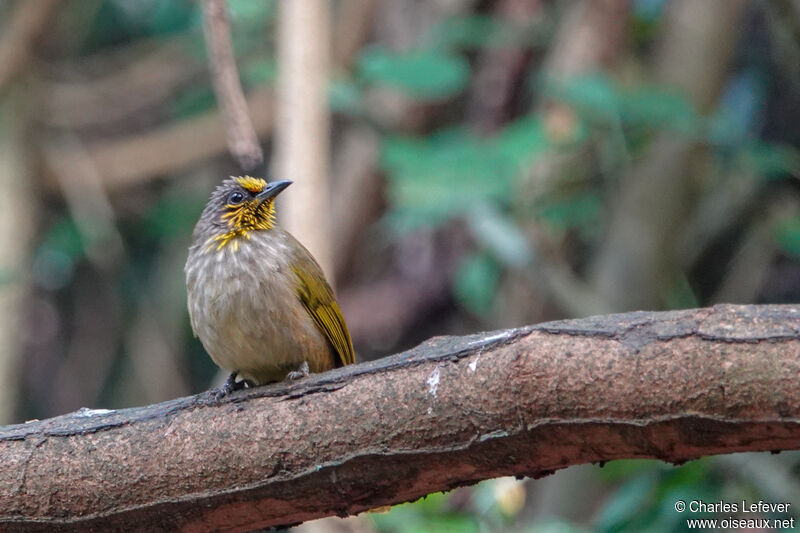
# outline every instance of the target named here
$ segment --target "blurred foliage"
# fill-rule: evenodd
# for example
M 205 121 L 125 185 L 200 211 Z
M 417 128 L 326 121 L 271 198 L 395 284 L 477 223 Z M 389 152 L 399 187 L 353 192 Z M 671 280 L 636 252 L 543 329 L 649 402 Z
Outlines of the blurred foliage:
M 457 15 L 448 17 L 434 25 L 427 39 L 426 46 L 435 49 L 470 50 L 486 48 L 497 48 L 513 46 L 524 47 L 532 47 L 536 45 L 543 44 L 544 40 L 541 29 L 535 25 L 528 27 L 523 27 L 495 17 L 483 15 Z
M 450 508 L 447 496 L 442 493 L 436 493 L 427 496 L 415 503 L 395 506 L 388 514 L 372 514 L 371 518 L 379 532 L 420 533 L 429 531 L 456 532 L 478 532 L 480 528 L 475 518 L 469 513 L 460 513 Z
M 782 250 L 796 258 L 800 258 L 800 218 L 792 217 L 781 221 L 775 228 L 775 235 L 777 243 Z
M 681 467 L 672 467 L 653 461 L 624 461 L 608 463 L 607 467 L 610 472 L 599 472 L 610 480 L 620 483 L 596 518 L 595 526 L 597 531 L 610 532 L 659 532 L 684 531 L 686 527 L 684 516 L 674 510 L 674 503 L 680 500 L 688 501 L 699 500 L 706 502 L 721 501 L 725 495 L 721 491 L 722 485 L 719 479 L 711 474 L 708 461 L 701 460 Z
M 468 64 L 461 56 L 444 53 L 435 49 L 423 51 L 396 53 L 380 47 L 374 47 L 363 51 L 359 61 L 360 74 L 366 83 L 389 86 L 401 91 L 414 98 L 425 99 L 433 99 L 446 97 L 466 88 L 470 72 Z
M 626 41 L 616 68 L 559 79 L 548 77 L 545 63 L 570 2 L 543 2 L 527 20 L 503 12 L 497 0 L 445 8 L 434 2 L 405 4 L 409 10 L 437 5 L 435 20 L 409 17 L 405 27 L 392 29 L 413 45 L 397 47 L 393 33 L 377 23 L 349 66 L 335 69 L 328 93 L 333 120 L 333 152 L 338 155 L 343 134 L 352 125 L 369 128 L 377 137 L 385 208 L 378 223 L 363 233 L 375 242 L 360 247 L 345 283 L 367 285 L 377 270 L 403 269 L 396 257 L 416 264 L 403 247 L 404 239 L 427 232 L 453 242 L 462 230 L 469 240 L 452 263 L 447 308 L 420 316 L 413 329 L 437 334 L 506 326 L 505 320 L 529 320 L 528 316 L 507 318 L 508 293 L 532 291 L 545 302 L 542 320 L 565 315 L 538 286 L 552 254 L 580 276 L 600 248 L 625 175 L 662 134 L 696 143 L 692 204 L 707 206 L 742 188 L 745 206 L 697 217 L 698 235 L 720 216 L 730 218 L 671 283 L 663 307 L 707 306 L 739 254 L 743 234 L 764 226 L 772 253 L 764 287 L 754 298 L 760 302 L 796 301 L 800 294 L 800 145 L 796 62 L 765 42 L 770 31 L 791 31 L 797 21 L 776 19 L 788 28 L 769 28 L 763 13 L 768 3 L 755 5 L 742 29 L 734 63 L 714 110 L 702 114 L 680 90 L 653 81 L 653 59 L 668 0 L 635 0 L 626 22 Z M 125 186 L 111 195 L 113 229 L 123 242 L 122 251 L 109 261 L 97 255 L 115 249 L 109 235 L 88 233 L 78 210 L 58 194 L 44 193 L 30 262 L 33 288 L 21 418 L 46 417 L 88 403 L 116 407 L 142 402 L 147 383 L 127 332 L 150 316 L 167 330 L 162 340 L 185 375 L 181 394 L 206 389 L 216 369 L 189 329 L 180 277 L 189 235 L 212 186 L 224 175 L 238 171 L 222 157 L 151 180 Z M 379 532 L 472 531 L 614 532 L 685 531 L 685 524 L 672 507 L 677 499 L 711 501 L 764 495 L 748 480 L 729 476 L 711 458 L 676 467 L 650 461 L 617 461 L 593 470 L 589 481 L 603 485 L 579 510 L 579 519 L 537 509 L 533 495 L 539 483 L 500 479 L 394 507 L 388 514 L 370 514 L 366 522 Z M 67 1 L 45 37 L 42 56 L 32 64 L 41 71 L 27 81 L 57 93 L 58 84 L 86 82 L 87 88 L 127 70 L 140 45 L 178 45 L 186 63 L 206 64 L 200 2 L 189 0 Z M 174 90 L 122 120 L 73 130 L 34 116 L 32 143 L 72 135 L 88 146 L 204 115 L 217 105 L 206 71 L 189 71 Z M 229 0 L 234 46 L 245 90 L 274 85 L 278 76 L 275 57 L 276 0 Z M 504 60 L 512 82 L 481 88 L 487 69 Z M 382 348 L 388 353 L 415 341 L 416 330 Z M 81 316 L 80 306 L 97 305 L 96 317 Z M 89 345 L 98 361 L 83 361 L 80 356 Z M 394 105 L 401 109 L 400 118 L 385 118 Z M 501 100 L 490 114 L 485 100 Z M 570 497 L 586 488 L 578 485 L 568 492 Z
M 800 175 L 800 150 L 788 143 L 759 140 L 753 133 L 759 124 L 764 88 L 749 76 L 733 78 L 715 113 L 708 117 L 701 116 L 681 93 L 668 87 L 643 83 L 623 85 L 607 74 L 598 73 L 558 81 L 538 79 L 533 85 L 539 95 L 567 104 L 574 115 L 566 133 L 548 129 L 540 112 L 526 113 L 489 135 L 476 135 L 467 125 L 450 125 L 421 137 L 384 137 L 381 162 L 389 180 L 388 196 L 392 205 L 386 219 L 392 229 L 401 234 L 423 227 L 441 227 L 455 217 L 470 218 L 470 213 L 487 206 L 513 223 L 533 216 L 547 227 L 561 232 L 574 230 L 589 247 L 603 234 L 603 197 L 615 176 L 630 165 L 630 160 L 640 156 L 658 132 L 670 132 L 695 141 L 715 152 L 722 173 L 732 164 L 745 169 L 758 180 L 793 180 Z M 582 149 L 598 150 L 602 155 L 602 178 L 578 182 L 569 188 L 544 191 L 527 211 L 515 202 L 528 176 L 528 171 L 540 158 L 567 151 L 576 152 Z M 456 278 L 455 295 L 467 309 L 486 312 L 492 305 L 483 288 L 497 286 L 498 271 L 473 258 L 464 264 Z M 474 236 L 490 254 L 498 252 L 491 243 L 519 233 L 500 225 L 489 239 L 485 229 Z M 703 304 L 692 293 L 691 285 L 682 282 L 680 292 L 670 299 L 670 305 L 685 307 Z M 777 244 L 787 253 L 793 255 L 789 228 L 797 224 L 795 217 L 779 226 Z M 407 80 L 428 79 L 427 66 L 405 63 L 402 76 Z M 405 91 L 409 97 L 421 97 L 416 88 L 397 83 L 394 88 Z M 466 275 L 480 294 L 468 295 L 464 290 Z M 513 247 L 528 256 L 530 246 L 519 243 Z M 520 261 L 496 257 L 508 266 L 520 266 Z M 725 186 L 723 181 L 707 193 L 712 195 Z
M 387 137 L 383 143 L 382 164 L 390 179 L 388 192 L 392 208 L 387 218 L 395 230 L 402 233 L 424 226 L 440 225 L 454 216 L 464 214 L 483 201 L 507 205 L 512 195 L 514 182 L 524 165 L 550 145 L 539 121 L 534 118 L 524 118 L 510 124 L 496 135 L 486 138 L 477 136 L 464 128 L 442 130 L 423 138 Z
M 413 503 L 394 506 L 389 513 L 373 513 L 368 516 L 378 532 L 395 533 L 452 532 L 474 532 L 495 531 L 511 526 L 516 515 L 521 511 L 525 501 L 525 484 L 512 478 L 499 478 L 479 484 L 473 489 L 460 489 L 449 494 L 441 493 L 431 494 Z
M 580 533 L 590 531 L 602 533 L 675 533 L 689 531 L 685 518 L 721 518 L 713 512 L 675 512 L 676 501 L 700 501 L 707 504 L 723 502 L 740 504 L 742 500 L 756 501 L 761 497 L 758 489 L 746 481 L 732 479 L 714 467 L 714 459 L 704 458 L 678 467 L 651 460 L 627 460 L 613 461 L 592 470 L 593 483 L 604 483 L 608 487 L 595 514 L 582 524 L 545 516 L 530 523 L 520 522 L 520 513 L 531 484 L 504 478 L 483 482 L 467 493 L 464 488 L 447 494 L 440 493 L 432 494 L 414 503 L 395 506 L 386 514 L 370 514 L 369 519 L 380 533 L 416 533 L 440 531 L 464 531 L 485 532 L 506 530 L 515 531 Z M 776 513 L 768 518 L 788 519 L 794 514 Z M 516 500 L 509 507 L 508 500 Z
M 454 290 L 457 298 L 467 309 L 479 315 L 487 315 L 491 308 L 500 278 L 500 267 L 492 257 L 485 253 L 475 253 L 464 258 L 456 273 Z

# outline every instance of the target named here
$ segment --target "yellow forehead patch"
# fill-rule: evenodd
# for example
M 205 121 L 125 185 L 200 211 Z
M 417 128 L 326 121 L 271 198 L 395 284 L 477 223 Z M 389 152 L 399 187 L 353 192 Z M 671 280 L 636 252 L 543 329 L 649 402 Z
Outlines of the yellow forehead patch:
M 254 195 L 259 193 L 263 191 L 267 184 L 266 180 L 249 176 L 244 176 L 242 177 L 235 177 L 234 180 L 239 185 L 247 191 Z

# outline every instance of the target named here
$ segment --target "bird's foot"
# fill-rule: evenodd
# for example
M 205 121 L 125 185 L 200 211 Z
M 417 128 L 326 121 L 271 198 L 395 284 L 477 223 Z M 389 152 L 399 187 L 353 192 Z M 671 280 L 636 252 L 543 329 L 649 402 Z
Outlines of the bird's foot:
M 290 371 L 287 375 L 287 379 L 291 381 L 299 380 L 308 376 L 310 372 L 309 365 L 307 361 L 303 361 L 296 370 Z
M 225 382 L 221 387 L 210 389 L 208 392 L 210 399 L 215 402 L 218 402 L 226 396 L 235 391 L 243 389 L 247 385 L 249 384 L 247 380 L 236 381 L 237 372 L 233 372 L 228 377 Z

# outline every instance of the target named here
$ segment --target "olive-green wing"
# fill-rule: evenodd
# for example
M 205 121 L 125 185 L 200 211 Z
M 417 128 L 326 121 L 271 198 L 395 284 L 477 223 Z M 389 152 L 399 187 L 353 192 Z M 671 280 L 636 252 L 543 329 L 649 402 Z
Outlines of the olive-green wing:
M 343 365 L 353 364 L 355 360 L 353 345 L 344 319 L 335 297 L 320 268 L 309 255 L 308 261 L 299 260 L 293 268 L 297 281 L 296 291 L 301 301 L 320 329 L 336 351 Z

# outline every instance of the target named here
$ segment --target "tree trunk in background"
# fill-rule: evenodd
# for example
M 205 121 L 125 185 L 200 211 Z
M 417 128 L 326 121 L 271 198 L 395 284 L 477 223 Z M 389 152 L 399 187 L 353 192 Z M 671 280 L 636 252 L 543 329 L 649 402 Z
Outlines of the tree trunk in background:
M 293 0 L 279 3 L 278 36 L 278 61 L 279 75 L 277 101 L 277 125 L 275 135 L 276 148 L 272 179 L 289 179 L 295 181 L 291 188 L 278 199 L 281 207 L 280 223 L 308 248 L 323 268 L 329 280 L 333 282 L 333 262 L 331 242 L 331 209 L 329 176 L 329 113 L 327 101 L 327 91 L 330 56 L 330 11 L 329 0 Z
M 336 71 L 348 70 L 359 55 L 367 37 L 372 31 L 375 15 L 379 2 L 378 0 L 349 0 L 346 2 L 340 3 L 335 20 L 332 39 L 332 62 Z
M 675 249 L 675 242 L 681 223 L 691 212 L 690 186 L 692 179 L 689 164 L 697 144 L 690 139 L 671 133 L 662 133 L 651 145 L 647 154 L 630 171 L 620 184 L 620 197 L 611 208 L 606 240 L 602 246 L 591 270 L 594 288 L 613 310 L 664 308 L 664 296 L 679 274 Z M 723 84 L 738 33 L 739 22 L 747 0 L 730 0 L 722 10 L 714 3 L 689 0 L 677 0 L 668 4 L 656 68 L 656 83 L 678 87 L 702 114 L 712 110 Z
M 22 305 L 27 288 L 32 230 L 32 222 L 36 220 L 35 205 L 32 195 L 32 178 L 29 172 L 22 117 L 30 116 L 20 110 L 23 106 L 23 93 L 19 87 L 11 87 L 11 93 L 4 99 L 5 104 L 0 110 L 0 172 L 0 425 L 13 420 L 19 395 L 21 339 L 20 319 L 25 316 Z
M 544 65 L 545 75 L 550 78 L 564 80 L 605 68 L 616 62 L 623 48 L 630 7 L 628 0 L 589 0 L 575 3 L 570 7 L 552 44 L 549 48 L 550 52 Z

